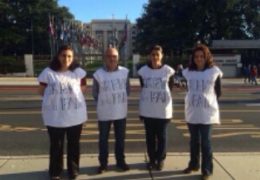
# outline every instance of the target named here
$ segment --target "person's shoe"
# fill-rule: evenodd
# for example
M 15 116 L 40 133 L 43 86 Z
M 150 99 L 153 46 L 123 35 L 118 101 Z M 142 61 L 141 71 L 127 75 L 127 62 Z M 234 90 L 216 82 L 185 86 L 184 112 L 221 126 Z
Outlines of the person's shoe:
M 99 174 L 101 174 L 105 172 L 107 168 L 107 165 L 105 164 L 101 164 L 98 169 L 97 172 Z
M 201 178 L 201 180 L 209 180 L 210 178 L 210 176 L 208 175 L 202 175 Z
M 122 169 L 123 171 L 127 171 L 131 169 L 129 167 L 124 161 L 123 163 L 119 163 L 115 164 L 118 165 L 116 166 Z
M 69 179 L 71 180 L 75 180 L 77 178 L 78 174 L 71 174 L 73 175 L 69 175 Z
M 60 180 L 60 177 L 58 176 L 54 176 L 56 177 L 50 177 L 51 180 Z
M 158 162 L 157 166 L 157 170 L 161 170 L 160 171 L 163 169 L 164 165 L 164 163 L 162 162 Z
M 188 174 L 192 173 L 194 171 L 198 171 L 200 169 L 198 168 L 194 169 L 187 167 L 189 168 L 186 168 L 183 172 L 183 173 Z
M 155 163 L 154 162 L 151 162 L 147 163 L 147 168 L 148 170 L 152 170 L 155 165 Z

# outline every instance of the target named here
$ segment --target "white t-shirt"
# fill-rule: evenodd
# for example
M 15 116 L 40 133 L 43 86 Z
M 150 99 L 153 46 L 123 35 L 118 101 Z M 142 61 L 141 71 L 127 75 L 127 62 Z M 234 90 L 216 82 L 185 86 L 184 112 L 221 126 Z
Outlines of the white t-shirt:
M 185 117 L 187 122 L 193 124 L 220 124 L 219 108 L 215 91 L 214 86 L 215 86 L 215 82 L 219 75 L 221 78 L 223 74 L 219 68 L 215 66 L 212 67 L 203 71 L 189 71 L 188 68 L 183 71 L 183 75 L 187 81 L 188 91 L 185 98 Z
M 97 112 L 98 120 L 101 121 L 117 120 L 121 119 L 126 118 L 127 114 L 127 95 L 126 86 L 129 70 L 123 67 L 119 66 L 118 65 L 118 70 L 112 72 L 106 71 L 102 68 L 98 69 L 93 75 L 95 79 L 96 79 L 99 85 L 99 90 L 97 106 Z
M 81 79 L 86 76 L 86 72 L 82 69 L 78 68 L 73 71 L 58 72 L 54 71 L 47 67 L 42 72 L 37 79 L 39 82 L 46 83 L 47 87 L 45 88 L 42 105 L 42 114 L 45 126 L 60 127 L 68 127 L 80 124 L 87 120 L 86 106 L 83 94 L 81 90 L 81 85 L 80 87 Z
M 172 118 L 172 113 L 173 109 L 172 104 L 171 90 L 169 88 L 168 83 L 170 78 L 174 73 L 175 72 L 172 68 L 167 65 L 162 65 L 164 66 L 159 69 L 152 69 L 150 68 L 146 65 L 141 68 L 138 72 L 142 79 L 144 84 L 141 93 L 139 108 L 139 113 L 141 116 L 153 118 L 168 119 Z

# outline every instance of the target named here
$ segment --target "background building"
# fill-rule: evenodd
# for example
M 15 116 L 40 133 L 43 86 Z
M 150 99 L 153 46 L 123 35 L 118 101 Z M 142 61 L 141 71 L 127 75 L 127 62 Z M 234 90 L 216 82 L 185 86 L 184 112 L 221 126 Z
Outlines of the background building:
M 75 21 L 76 25 L 81 27 L 85 37 L 86 36 L 91 37 L 93 40 L 98 42 L 98 47 L 102 54 L 103 54 L 108 47 L 113 47 L 117 48 L 121 56 L 125 55 L 129 58 L 133 53 L 136 49 L 135 47 L 137 34 L 137 28 L 136 24 L 132 23 L 128 20 L 122 19 L 95 19 L 88 23 L 84 23 L 77 21 Z M 126 40 L 125 37 L 125 31 L 126 33 Z M 90 51 L 87 52 L 91 53 Z

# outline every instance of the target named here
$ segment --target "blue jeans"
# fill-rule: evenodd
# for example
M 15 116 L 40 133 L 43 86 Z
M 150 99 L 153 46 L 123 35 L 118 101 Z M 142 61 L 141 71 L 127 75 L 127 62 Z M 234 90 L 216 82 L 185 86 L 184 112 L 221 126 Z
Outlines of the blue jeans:
M 146 132 L 146 139 L 147 151 L 149 158 L 149 160 L 151 163 L 155 163 L 155 161 L 159 162 L 164 162 L 164 161 L 166 157 L 167 143 L 167 127 L 169 120 L 167 119 L 156 119 L 144 117 L 144 121 Z M 157 140 L 157 145 L 156 143 Z
M 255 84 L 256 85 L 257 85 L 257 81 L 256 76 L 251 76 L 252 85 L 254 82 Z
M 208 124 L 192 124 L 188 123 L 188 126 L 190 134 L 190 157 L 189 168 L 194 169 L 198 169 L 200 166 L 200 143 L 201 141 L 202 157 L 202 164 L 201 171 L 203 175 L 211 175 L 213 172 L 213 158 L 211 140 L 212 128 L 212 124 L 206 125 Z
M 126 126 L 126 119 L 124 118 L 125 119 L 106 121 L 98 121 L 99 133 L 99 160 L 100 164 L 108 165 L 108 153 L 109 155 L 108 146 L 108 141 L 110 132 L 111 124 L 113 123 L 115 138 L 115 156 L 118 164 L 119 163 L 123 163 L 125 162 L 124 147 L 125 134 Z

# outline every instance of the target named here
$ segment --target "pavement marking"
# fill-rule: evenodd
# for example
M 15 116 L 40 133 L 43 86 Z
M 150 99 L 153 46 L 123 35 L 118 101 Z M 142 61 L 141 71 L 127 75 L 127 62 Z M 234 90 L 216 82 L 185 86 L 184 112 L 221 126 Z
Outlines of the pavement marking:
M 82 135 L 88 135 L 86 136 L 91 135 L 98 135 L 99 134 L 99 130 L 82 130 Z M 145 130 L 126 130 L 126 134 L 145 134 Z M 114 134 L 114 131 L 112 130 L 111 129 L 110 134 Z
M 240 119 L 222 119 L 219 121 L 223 124 L 224 123 L 240 123 L 244 122 Z M 186 124 L 187 122 L 183 119 L 172 119 L 171 122 L 174 123 L 179 124 L 177 123 L 182 124 Z
M 13 128 L 13 129 L 18 132 L 22 132 L 33 131 L 40 130 L 40 128 L 30 127 L 17 127 Z
M 84 128 L 97 128 L 98 126 L 98 124 L 96 123 L 86 123 L 85 125 L 84 123 Z M 144 125 L 140 123 L 136 124 L 138 123 L 127 123 L 127 125 L 125 126 L 130 127 L 143 127 Z
M 238 130 L 238 129 L 242 130 L 249 129 L 260 129 L 259 127 L 255 127 L 254 125 L 245 125 L 241 124 L 243 125 L 234 125 L 236 126 L 232 125 L 224 126 L 225 125 L 213 126 L 214 131 L 215 130 L 225 130 L 223 129 L 229 130 L 234 129 Z M 188 127 L 185 125 L 179 125 L 181 126 L 176 126 L 177 129 L 186 130 L 188 130 Z
M 100 141 L 97 139 L 80 139 L 80 142 L 87 143 L 96 143 Z M 147 140 L 143 139 L 125 139 L 125 142 L 144 142 Z M 115 139 L 110 139 L 107 141 L 111 142 L 115 142 Z
M 250 104 L 244 104 L 248 107 L 251 107 L 260 106 L 260 103 L 254 103 Z
M 252 138 L 260 138 L 260 132 L 259 135 L 251 135 Z
M 231 132 L 229 133 L 213 134 L 212 135 L 213 138 L 217 138 L 228 137 L 232 136 L 245 135 L 251 135 L 251 137 L 255 137 L 259 138 L 258 137 L 260 138 L 260 132 Z M 186 137 L 190 137 L 190 135 L 191 134 L 187 133 L 182 134 Z

